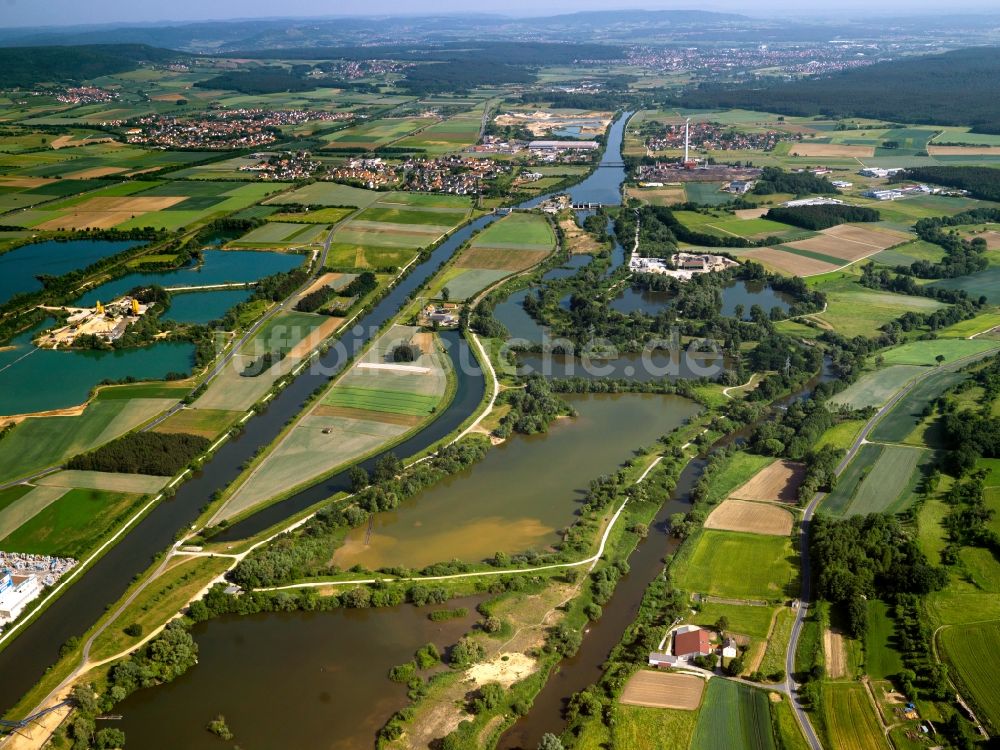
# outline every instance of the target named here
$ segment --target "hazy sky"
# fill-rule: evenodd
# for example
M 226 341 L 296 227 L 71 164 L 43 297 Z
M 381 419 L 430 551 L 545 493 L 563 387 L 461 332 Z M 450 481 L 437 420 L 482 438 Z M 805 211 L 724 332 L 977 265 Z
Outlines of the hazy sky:
M 729 11 L 758 16 L 767 16 L 787 9 L 802 13 L 802 0 L 772 0 L 749 2 L 742 0 L 681 0 L 674 2 L 631 0 L 553 0 L 542 3 L 532 0 L 504 0 L 496 4 L 470 3 L 466 0 L 284 0 L 276 3 L 271 0 L 174 0 L 164 3 L 147 0 L 0 0 L 0 27 L 200 20 L 264 17 L 319 16 L 469 12 L 484 12 L 519 15 L 553 14 L 584 10 L 626 8 L 663 9 L 692 9 Z M 845 0 L 812 0 L 808 5 L 809 14 L 861 15 L 895 13 L 997 11 L 997 0 L 958 0 L 943 5 L 932 0 Z

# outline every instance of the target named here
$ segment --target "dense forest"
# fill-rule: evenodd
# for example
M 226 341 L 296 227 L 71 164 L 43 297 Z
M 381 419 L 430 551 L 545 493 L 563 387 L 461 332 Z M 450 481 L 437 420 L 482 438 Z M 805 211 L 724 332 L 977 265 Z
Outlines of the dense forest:
M 805 194 L 834 194 L 838 192 L 834 185 L 826 178 L 807 172 L 787 172 L 777 167 L 765 167 L 753 190 L 754 194 L 767 195 L 778 193 Z
M 686 107 L 729 107 L 778 112 L 789 115 L 839 117 L 869 117 L 892 121 L 949 125 L 970 125 L 975 132 L 1000 133 L 1000 58 L 995 48 L 979 47 L 879 63 L 826 76 L 793 81 L 763 84 L 759 82 L 738 87 L 706 84 L 682 96 L 679 103 Z
M 1000 169 L 982 166 L 927 166 L 909 168 L 893 177 L 893 181 L 921 181 L 966 190 L 974 197 L 983 200 L 1000 201 Z
M 250 70 L 226 72 L 207 80 L 196 82 L 194 87 L 216 90 L 220 89 L 237 91 L 245 94 L 254 95 L 287 92 L 311 91 L 317 88 L 317 82 L 306 79 L 298 70 L 290 70 L 276 66 L 267 66 Z
M 207 449 L 211 441 L 205 437 L 182 433 L 135 432 L 125 435 L 90 452 L 77 455 L 67 463 L 67 468 L 78 470 L 144 474 L 162 476 L 172 476 Z
M 469 61 L 449 61 L 415 66 L 408 69 L 401 85 L 414 94 L 426 94 L 462 92 L 481 86 L 495 86 L 513 83 L 526 84 L 534 82 L 535 76 L 524 68 L 495 61 L 467 60 Z
M 867 599 L 876 598 L 890 600 L 901 594 L 926 594 L 942 588 L 948 579 L 945 572 L 929 563 L 913 538 L 902 528 L 898 519 L 888 514 L 856 515 L 842 520 L 832 520 L 820 514 L 810 524 L 809 552 L 815 564 L 817 592 L 825 599 L 845 607 L 850 635 L 862 639 L 867 631 Z
M 40 83 L 59 83 L 76 82 L 133 70 L 143 62 L 164 62 L 188 56 L 173 51 L 139 44 L 109 45 L 95 45 L 36 47 L 10 47 L 0 48 L 0 88 L 32 87 Z
M 880 220 L 880 215 L 877 210 L 864 207 L 845 205 L 828 204 L 817 205 L 782 207 L 776 207 L 769 209 L 765 218 L 806 229 L 817 231 L 848 222 L 875 222 Z

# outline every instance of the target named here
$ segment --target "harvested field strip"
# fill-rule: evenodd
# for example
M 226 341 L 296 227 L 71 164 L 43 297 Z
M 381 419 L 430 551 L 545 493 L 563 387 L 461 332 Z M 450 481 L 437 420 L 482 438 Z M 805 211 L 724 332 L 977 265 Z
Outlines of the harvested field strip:
M 620 702 L 624 704 L 657 708 L 671 708 L 692 711 L 697 709 L 700 704 L 706 681 L 700 677 L 675 673 L 645 670 L 641 670 L 632 675 L 622 693 Z
M 790 535 L 793 524 L 793 517 L 788 511 L 771 504 L 732 499 L 727 499 L 713 510 L 704 522 L 705 528 L 784 536 Z
M 350 419 L 372 421 L 403 426 L 417 426 L 423 420 L 422 416 L 403 414 L 396 414 L 388 412 L 320 404 L 312 412 L 315 416 L 328 417 L 342 417 Z
M 941 632 L 940 641 L 943 651 L 992 729 L 994 735 L 1000 727 L 1000 692 L 996 688 L 996 677 L 1000 668 L 1000 621 L 968 625 L 948 627 Z
M 550 249 L 537 251 L 513 250 L 499 250 L 491 248 L 474 247 L 465 251 L 455 264 L 455 268 L 474 268 L 494 270 L 508 270 L 513 272 L 527 269 L 539 263 L 549 255 Z
M 355 219 L 343 226 L 353 231 L 364 231 L 381 233 L 385 232 L 402 234 L 419 235 L 429 237 L 437 237 L 449 231 L 453 225 L 447 224 L 428 224 L 394 223 L 386 221 L 374 221 Z
M 769 701 L 765 692 L 742 684 L 723 679 L 715 678 L 710 680 L 689 750 L 772 750 L 775 746 L 772 732 Z
M 123 474 L 93 471 L 65 470 L 48 475 L 37 481 L 39 485 L 59 487 L 93 489 L 140 494 L 151 494 L 160 490 L 170 479 L 169 477 L 135 474 Z
M 798 256 L 812 259 L 838 267 L 844 265 L 844 259 L 817 252 L 804 248 L 798 247 L 791 243 L 786 243 L 772 249 L 793 254 Z
M 870 158 L 874 156 L 875 150 L 874 146 L 840 144 L 828 143 L 800 143 L 793 146 L 790 152 L 790 156 L 819 157 L 853 157 Z
M 965 379 L 965 374 L 944 370 L 928 377 L 913 387 L 875 427 L 869 439 L 887 442 L 902 442 L 922 420 L 925 406 L 936 399 L 949 388 Z
M 832 679 L 840 679 L 847 676 L 847 663 L 844 636 L 842 632 L 826 628 L 823 635 L 824 657 L 828 677 Z
M 839 750 L 888 750 L 889 746 L 885 738 L 871 702 L 863 686 L 855 683 L 824 684 L 823 697 L 823 706 L 830 746 Z
M 27 493 L 0 511 L 0 539 L 4 539 L 40 512 L 69 492 L 69 488 L 63 487 L 39 486 L 33 488 Z
M 918 447 L 894 445 L 865 444 L 824 503 L 824 507 L 828 512 L 852 515 L 880 512 L 896 512 L 903 509 L 919 479 L 918 466 L 932 459 L 931 452 Z
M 323 400 L 323 404 L 331 406 L 339 406 L 364 409 L 368 410 L 420 416 L 430 414 L 440 399 L 435 396 L 421 395 L 396 391 L 369 389 L 345 386 L 337 386 Z
M 895 393 L 918 374 L 925 371 L 923 367 L 915 365 L 894 365 L 865 374 L 847 388 L 830 399 L 832 403 L 846 405 L 858 409 L 883 405 Z
M 474 241 L 471 247 L 485 249 L 508 250 L 535 251 L 551 251 L 553 245 L 550 243 L 527 243 L 505 242 L 478 242 Z
M 741 251 L 738 255 L 761 263 L 785 274 L 803 276 L 808 276 L 826 273 L 836 269 L 843 264 L 839 262 L 835 265 L 774 248 L 756 248 L 745 251 Z
M 731 498 L 743 500 L 774 501 L 793 504 L 797 503 L 798 497 L 798 489 L 805 476 L 805 468 L 802 464 L 782 459 L 772 463 L 760 471 L 744 484 L 730 494 Z

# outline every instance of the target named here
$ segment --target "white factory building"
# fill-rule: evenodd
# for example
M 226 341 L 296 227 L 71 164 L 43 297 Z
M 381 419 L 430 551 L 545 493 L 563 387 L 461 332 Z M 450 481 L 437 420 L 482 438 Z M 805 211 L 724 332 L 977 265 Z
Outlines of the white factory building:
M 39 579 L 33 575 L 16 575 L 7 570 L 0 570 L 0 624 L 5 624 L 17 618 L 28 603 L 40 593 Z

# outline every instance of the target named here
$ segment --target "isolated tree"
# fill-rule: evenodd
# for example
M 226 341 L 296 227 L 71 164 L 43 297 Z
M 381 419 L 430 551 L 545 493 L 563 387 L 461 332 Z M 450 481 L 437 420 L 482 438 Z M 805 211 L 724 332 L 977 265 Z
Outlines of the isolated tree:
M 935 361 L 939 364 L 938 365 L 942 364 L 945 360 L 946 359 L 944 355 L 940 354 L 939 354 L 935 357 Z
M 443 287 L 441 291 L 441 296 L 444 302 L 449 301 L 450 297 L 450 289 L 447 287 Z

